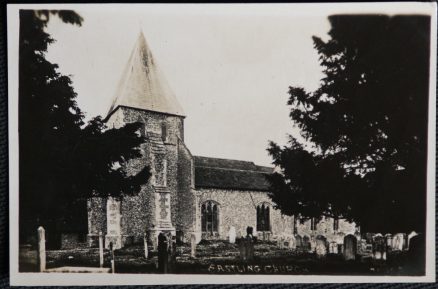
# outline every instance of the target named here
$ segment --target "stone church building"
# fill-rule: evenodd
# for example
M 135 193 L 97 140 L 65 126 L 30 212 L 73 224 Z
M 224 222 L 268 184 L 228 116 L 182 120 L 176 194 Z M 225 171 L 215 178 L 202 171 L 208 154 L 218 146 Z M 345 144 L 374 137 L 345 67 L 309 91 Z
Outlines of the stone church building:
M 264 235 L 273 238 L 283 234 L 309 236 L 320 234 L 334 238 L 339 234 L 354 234 L 357 230 L 355 225 L 342 220 L 324 218 L 318 222 L 311 220 L 302 222 L 292 216 L 282 215 L 280 211 L 274 209 L 274 205 L 268 195 L 269 189 L 265 176 L 273 172 L 273 168 L 255 165 L 253 162 L 206 157 L 194 156 L 184 143 L 184 111 L 168 85 L 155 62 L 144 36 L 141 32 L 131 54 L 120 81 L 112 104 L 106 117 L 107 126 L 117 128 L 131 122 L 140 122 L 144 125 L 141 132 L 147 139 L 141 146 L 142 157 L 131 161 L 126 168 L 131 173 L 136 173 L 146 166 L 150 167 L 152 176 L 138 195 L 117 200 L 113 199 L 93 198 L 88 201 L 88 244 L 95 244 L 101 231 L 104 235 L 106 247 L 111 242 L 118 248 L 141 241 L 145 233 L 154 244 L 159 232 L 170 232 L 182 241 L 189 241 L 192 234 L 196 235 L 198 242 L 202 239 L 227 239 L 231 226 L 235 229 L 237 236 L 245 234 L 247 226 L 253 226 L 256 235 Z

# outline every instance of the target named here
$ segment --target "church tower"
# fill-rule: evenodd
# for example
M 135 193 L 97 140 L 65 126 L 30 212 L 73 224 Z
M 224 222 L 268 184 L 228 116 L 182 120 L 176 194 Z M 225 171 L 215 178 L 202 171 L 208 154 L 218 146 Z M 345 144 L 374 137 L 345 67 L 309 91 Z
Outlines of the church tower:
M 174 94 L 168 85 L 151 53 L 143 33 L 140 33 L 130 56 L 119 83 L 111 106 L 105 119 L 108 127 L 120 128 L 126 123 L 139 122 L 144 125 L 141 132 L 146 138 L 146 142 L 141 145 L 142 157 L 129 162 L 126 168 L 129 173 L 135 174 L 146 166 L 150 166 L 152 177 L 137 196 L 127 197 L 122 200 L 109 199 L 102 202 L 99 207 L 104 207 L 106 202 L 106 222 L 101 220 L 101 224 L 89 224 L 89 233 L 97 230 L 96 226 L 107 227 L 102 229 L 106 234 L 106 247 L 111 241 L 117 249 L 131 242 L 138 242 L 146 232 L 154 243 L 159 232 L 170 232 L 175 235 L 177 226 L 181 228 L 181 219 L 178 215 L 180 211 L 180 202 L 184 200 L 184 195 L 189 196 L 188 202 L 192 203 L 191 194 L 193 185 L 191 181 L 193 170 L 189 164 L 193 163 L 191 154 L 184 145 L 184 113 Z M 194 221 L 188 220 L 189 224 Z

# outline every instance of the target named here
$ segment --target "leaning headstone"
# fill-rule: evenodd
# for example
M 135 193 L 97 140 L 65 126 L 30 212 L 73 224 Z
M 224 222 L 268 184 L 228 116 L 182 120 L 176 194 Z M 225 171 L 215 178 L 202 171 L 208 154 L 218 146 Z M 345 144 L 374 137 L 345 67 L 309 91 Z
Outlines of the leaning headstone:
M 344 237 L 344 248 L 343 252 L 344 260 L 355 260 L 357 252 L 357 240 L 355 236 L 353 235 L 348 235 Z
M 46 243 L 45 236 L 45 232 L 44 228 L 40 226 L 37 231 L 38 231 L 38 260 L 39 270 L 40 272 L 44 272 L 46 268 L 46 250 L 45 241 Z
M 229 232 L 229 243 L 234 244 L 236 239 L 236 230 L 234 226 L 231 226 Z
M 329 247 L 329 253 L 334 254 L 338 254 L 338 244 L 335 242 L 330 242 Z
M 192 258 L 196 258 L 196 236 L 195 234 L 191 234 L 191 256 Z
M 374 236 L 373 245 L 373 259 L 376 260 L 386 260 L 386 243 L 384 237 L 380 234 L 378 234 Z
M 412 238 L 418 235 L 419 234 L 414 231 L 413 231 L 408 235 L 407 240 L 408 238 L 407 246 L 409 250 L 410 247 L 410 242 Z
M 160 232 L 158 236 L 158 269 L 160 273 L 168 273 L 168 263 L 169 259 L 168 257 L 169 241 L 166 235 L 162 232 Z

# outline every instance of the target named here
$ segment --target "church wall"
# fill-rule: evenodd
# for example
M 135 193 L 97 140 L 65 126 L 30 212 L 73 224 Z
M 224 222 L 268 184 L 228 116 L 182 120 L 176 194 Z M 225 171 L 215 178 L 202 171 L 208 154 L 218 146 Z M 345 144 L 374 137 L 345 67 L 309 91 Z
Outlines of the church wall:
M 267 202 L 270 206 L 270 224 L 272 235 L 275 236 L 281 234 L 293 234 L 293 217 L 284 215 L 278 210 L 273 209 L 273 204 L 266 192 L 258 191 L 225 190 L 223 189 L 197 189 L 197 195 L 199 196 L 198 207 L 199 211 L 202 204 L 207 201 L 211 200 L 219 204 L 219 234 L 218 238 L 223 239 L 228 238 L 228 233 L 231 226 L 235 227 L 238 236 L 246 235 L 246 227 L 251 226 L 254 230 L 254 235 L 256 235 L 257 210 L 256 205 Z M 198 230 L 201 231 L 201 221 L 198 219 Z
M 177 212 L 175 221 L 177 233 L 179 239 L 187 242 L 190 241 L 191 233 L 195 232 L 196 214 L 196 197 L 193 191 L 194 184 L 193 173 L 193 157 L 182 141 L 180 141 L 178 147 L 178 172 L 177 174 L 179 182 L 178 187 L 178 201 L 176 204 Z
M 98 245 L 98 240 L 99 232 L 106 234 L 107 230 L 107 226 L 106 207 L 106 199 L 100 198 L 94 197 L 96 198 L 91 198 L 87 200 L 88 222 L 88 242 L 90 246 Z

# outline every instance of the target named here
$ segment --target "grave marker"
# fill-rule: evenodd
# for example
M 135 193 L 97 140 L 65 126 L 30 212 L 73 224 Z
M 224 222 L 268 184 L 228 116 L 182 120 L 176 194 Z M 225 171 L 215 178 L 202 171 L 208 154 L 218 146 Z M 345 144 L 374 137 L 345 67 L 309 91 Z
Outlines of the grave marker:
M 103 248 L 103 235 L 101 231 L 99 233 L 99 260 L 100 268 L 104 267 L 103 266 L 104 261 Z
M 40 272 L 44 272 L 46 268 L 46 252 L 45 241 L 46 243 L 45 236 L 45 232 L 44 228 L 40 226 L 37 231 L 38 231 L 38 260 L 39 270 Z
M 344 260 L 355 260 L 357 252 L 357 240 L 355 236 L 350 234 L 344 237 L 344 240 L 343 245 L 344 243 L 343 252 Z
M 196 258 L 196 236 L 193 232 L 191 235 L 191 256 L 192 258 Z
M 236 239 L 236 230 L 234 226 L 231 226 L 229 232 L 229 243 L 234 244 Z

